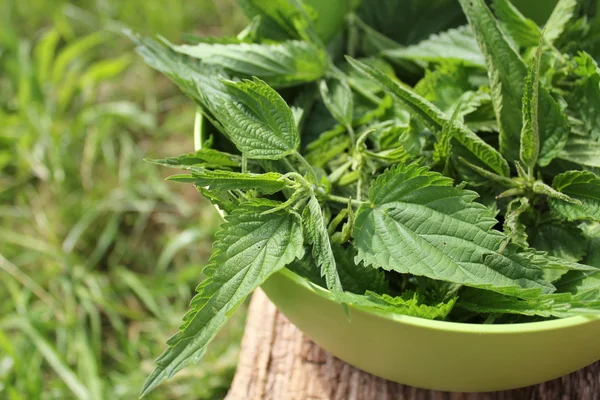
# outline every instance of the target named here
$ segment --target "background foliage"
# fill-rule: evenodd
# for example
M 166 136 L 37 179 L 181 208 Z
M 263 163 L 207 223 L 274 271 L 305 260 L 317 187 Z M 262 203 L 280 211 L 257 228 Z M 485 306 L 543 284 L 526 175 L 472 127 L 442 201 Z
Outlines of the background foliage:
M 156 356 L 162 351 L 164 341 L 175 331 L 185 311 L 209 251 L 217 219 L 211 207 L 195 192 L 165 182 L 157 167 L 140 160 L 189 151 L 194 110 L 166 80 L 145 67 L 133 53 L 131 44 L 118 33 L 124 27 L 177 40 L 180 32 L 223 34 L 237 32 L 245 22 L 232 1 L 212 0 L 87 0 L 83 1 L 7 0 L 0 2 L 0 277 L 0 398 L 7 399 L 127 399 L 136 398 Z M 199 366 L 193 367 L 152 394 L 149 398 L 222 399 L 234 371 L 244 314 L 238 316 Z

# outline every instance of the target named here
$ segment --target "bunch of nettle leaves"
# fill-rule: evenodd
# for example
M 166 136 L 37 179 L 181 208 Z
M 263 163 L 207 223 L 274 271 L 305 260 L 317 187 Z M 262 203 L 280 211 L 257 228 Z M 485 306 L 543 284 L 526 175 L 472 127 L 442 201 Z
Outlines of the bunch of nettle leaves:
M 196 134 L 199 139 L 197 152 L 154 162 L 189 170 L 189 174 L 172 176 L 172 180 L 191 183 L 227 215 L 214 244 L 214 253 L 179 333 L 171 338 L 143 392 L 180 370 L 189 360 L 199 360 L 211 340 L 245 298 L 275 272 L 285 267 L 329 290 L 351 318 L 350 306 L 383 310 L 425 318 L 474 323 L 512 323 L 600 313 L 600 70 L 594 59 L 599 37 L 582 1 L 561 0 L 542 29 L 506 0 L 494 0 L 495 16 L 483 0 L 369 1 L 346 15 L 337 34 L 326 42 L 315 26 L 316 10 L 293 0 L 241 0 L 252 22 L 237 38 L 186 37 L 189 44 L 179 45 L 132 36 L 146 62 L 172 79 L 199 106 Z

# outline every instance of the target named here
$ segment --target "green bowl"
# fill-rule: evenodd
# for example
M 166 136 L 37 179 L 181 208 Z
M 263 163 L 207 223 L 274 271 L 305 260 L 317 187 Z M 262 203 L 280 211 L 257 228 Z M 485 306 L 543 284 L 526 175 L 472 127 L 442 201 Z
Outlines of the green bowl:
M 347 319 L 341 307 L 333 301 L 330 293 L 285 268 L 268 279 L 262 287 L 269 298 L 286 317 L 317 344 L 345 362 L 372 374 L 396 382 L 427 389 L 462 392 L 480 392 L 512 389 L 536 384 L 571 373 L 600 359 L 600 318 L 575 317 L 541 322 L 500 325 L 467 324 L 428 320 L 385 312 L 368 311 L 355 307 L 350 307 L 351 320 Z

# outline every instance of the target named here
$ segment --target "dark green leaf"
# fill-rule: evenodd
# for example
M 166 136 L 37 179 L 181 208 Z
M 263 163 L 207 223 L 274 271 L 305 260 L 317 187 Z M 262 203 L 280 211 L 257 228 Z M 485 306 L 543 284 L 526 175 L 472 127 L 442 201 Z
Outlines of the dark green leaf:
M 585 220 L 589 219 L 593 220 L 600 221 L 600 177 L 591 172 L 585 171 L 570 171 L 556 176 L 553 182 L 553 187 L 558 191 L 565 194 L 574 199 L 579 200 L 582 204 L 575 204 L 552 198 L 550 204 L 553 210 L 565 218 L 570 221 L 577 220 Z
M 158 366 L 145 383 L 142 394 L 146 394 L 163 380 L 171 377 L 192 360 L 197 361 L 204 353 L 207 346 L 213 339 L 235 310 L 251 292 L 263 283 L 268 277 L 294 260 L 303 256 L 303 238 L 301 221 L 297 215 L 286 213 L 263 214 L 251 211 L 239 210 L 229 216 L 217 236 L 210 265 L 206 268 L 205 273 L 208 277 L 198 287 L 198 293 L 191 303 L 191 309 L 185 317 L 181 331 L 168 340 L 169 348 L 157 361 Z
M 453 186 L 451 179 L 415 166 L 400 166 L 386 172 L 376 179 L 372 186 L 370 194 L 370 204 L 361 206 L 357 215 L 354 236 L 358 254 L 357 261 L 363 261 L 368 265 L 460 284 L 502 292 L 507 291 L 516 295 L 532 294 L 529 289 L 536 289 L 546 293 L 552 292 L 554 287 L 542 280 L 542 269 L 517 253 L 510 245 L 499 253 L 507 237 L 491 228 L 498 222 L 493 218 L 494 212 L 482 205 L 472 201 L 478 196 L 473 192 Z

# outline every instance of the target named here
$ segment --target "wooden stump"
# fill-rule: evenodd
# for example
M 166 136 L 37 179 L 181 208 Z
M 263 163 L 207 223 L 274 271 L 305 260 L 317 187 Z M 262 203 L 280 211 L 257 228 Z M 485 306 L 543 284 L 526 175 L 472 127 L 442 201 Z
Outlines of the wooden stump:
M 394 383 L 373 376 L 349 365 L 329 354 L 306 337 L 279 312 L 262 291 L 258 290 L 254 294 L 251 302 L 237 371 L 226 400 L 418 400 L 422 399 L 435 400 L 494 400 L 498 399 L 513 400 L 600 400 L 600 362 L 565 377 L 539 385 L 511 391 L 475 394 L 438 392 L 420 389 Z

